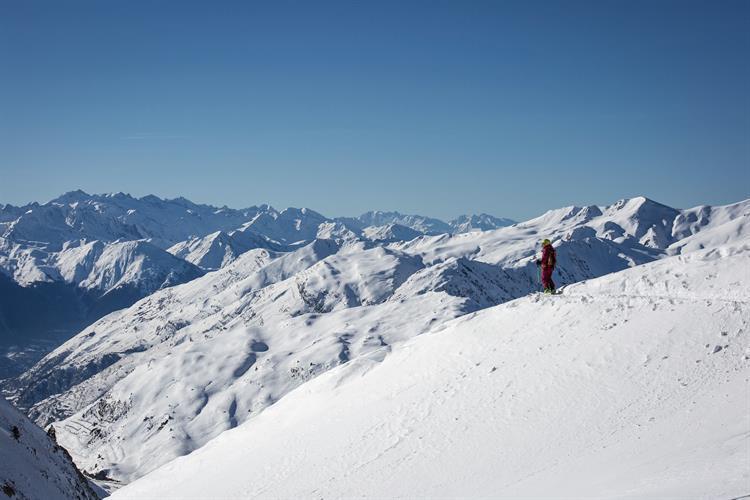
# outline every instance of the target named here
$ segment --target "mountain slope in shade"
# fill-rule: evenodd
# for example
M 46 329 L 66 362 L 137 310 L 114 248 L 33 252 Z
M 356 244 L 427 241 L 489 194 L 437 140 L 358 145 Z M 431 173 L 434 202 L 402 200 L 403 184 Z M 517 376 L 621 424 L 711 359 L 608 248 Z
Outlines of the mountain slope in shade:
M 747 411 L 750 370 L 750 295 L 745 287 L 735 292 L 736 284 L 750 281 L 750 241 L 668 259 L 569 287 L 561 297 L 530 296 L 438 326 L 432 332 L 391 348 L 369 353 L 302 385 L 264 412 L 192 453 L 173 461 L 113 494 L 115 499 L 138 498 L 266 497 L 270 498 L 417 497 L 602 497 L 739 498 L 750 488 L 750 424 Z
M 0 272 L 0 352 L 0 380 L 20 374 L 30 367 L 47 353 L 79 331 L 87 324 L 89 311 L 97 298 L 93 295 L 82 291 L 73 286 L 57 283 L 41 283 L 26 287 L 22 287 Z
M 14 408 L 4 399 L 0 397 L 0 490 L 7 498 L 22 500 L 90 499 L 94 500 L 98 498 L 86 479 L 78 470 L 71 460 L 70 455 L 42 430 Z

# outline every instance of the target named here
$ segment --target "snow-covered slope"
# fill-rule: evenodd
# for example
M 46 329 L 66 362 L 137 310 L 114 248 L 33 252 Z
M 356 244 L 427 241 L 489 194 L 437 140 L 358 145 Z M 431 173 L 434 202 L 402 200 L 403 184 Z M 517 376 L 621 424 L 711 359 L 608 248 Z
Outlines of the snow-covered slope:
M 34 203 L 21 207 L 0 204 L 0 271 L 20 287 L 0 277 L 3 300 L 0 304 L 0 379 L 18 373 L 45 352 L 106 313 L 130 305 L 136 300 L 165 286 L 188 281 L 201 274 L 191 263 L 205 271 L 213 271 L 229 264 L 247 251 L 258 248 L 280 251 L 295 250 L 318 238 L 354 243 L 362 239 L 361 230 L 365 225 L 360 219 L 350 219 L 349 225 L 329 219 L 311 210 L 290 208 L 280 212 L 265 204 L 239 210 L 196 204 L 183 198 L 166 200 L 150 195 L 138 199 L 123 193 L 96 195 L 74 190 L 44 204 Z M 420 234 L 404 228 L 400 230 L 384 230 L 374 238 L 374 244 L 410 238 Z M 435 221 L 419 216 L 405 216 L 405 220 L 431 231 Z M 153 247 L 168 249 L 177 259 Z
M 734 204 L 725 206 L 713 207 L 705 205 L 682 211 L 673 223 L 672 234 L 675 240 L 667 250 L 671 253 L 681 253 L 706 248 L 711 248 L 731 242 L 750 234 L 750 199 Z
M 321 216 L 305 209 L 299 210 L 299 215 L 307 219 L 292 219 L 293 209 L 288 209 L 280 214 L 272 213 L 264 213 L 237 229 L 229 232 L 219 231 L 206 236 L 193 238 L 170 247 L 167 251 L 190 262 L 207 271 L 217 270 L 231 263 L 242 254 L 252 249 L 267 249 L 277 251 L 292 251 L 317 239 L 334 239 L 339 238 L 356 240 L 357 236 L 338 224 L 331 222 L 321 222 Z
M 86 480 L 73 463 L 68 453 L 41 429 L 14 408 L 0 396 L 0 490 L 7 498 L 22 500 L 64 500 L 74 498 L 82 500 L 98 498 Z
M 347 242 L 354 242 L 360 240 L 360 233 L 358 229 L 353 230 L 348 226 L 340 222 L 326 222 L 319 225 L 316 237 L 318 239 L 326 239 L 338 241 L 342 243 Z
M 750 492 L 750 293 L 743 284 L 750 281 L 750 242 L 746 239 L 731 246 L 671 258 L 570 287 L 560 296 L 530 296 L 461 318 L 410 341 L 361 356 L 297 388 L 267 410 L 187 456 L 175 460 L 115 493 L 113 498 L 227 498 L 458 497 L 737 498 Z

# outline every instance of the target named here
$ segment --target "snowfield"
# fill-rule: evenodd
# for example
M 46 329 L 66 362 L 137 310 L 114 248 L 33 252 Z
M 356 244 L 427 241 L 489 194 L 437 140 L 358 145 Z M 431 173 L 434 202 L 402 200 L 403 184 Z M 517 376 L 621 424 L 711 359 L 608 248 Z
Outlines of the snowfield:
M 428 333 L 387 348 L 371 351 L 306 383 L 237 428 L 224 432 L 201 448 L 162 467 L 114 493 L 113 499 L 178 498 L 500 497 L 735 498 L 750 493 L 750 296 L 750 241 L 746 238 L 733 244 L 669 258 L 568 287 L 560 297 L 535 294 L 438 325 Z

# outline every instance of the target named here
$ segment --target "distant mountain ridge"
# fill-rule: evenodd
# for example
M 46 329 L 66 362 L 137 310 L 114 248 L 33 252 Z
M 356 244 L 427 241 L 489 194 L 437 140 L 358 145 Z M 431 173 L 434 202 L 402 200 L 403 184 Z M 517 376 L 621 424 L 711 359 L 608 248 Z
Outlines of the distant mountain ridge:
M 33 203 L 20 207 L 5 204 L 0 209 L 0 270 L 23 286 L 39 282 L 62 281 L 78 285 L 83 279 L 75 279 L 81 272 L 68 273 L 64 265 L 86 266 L 85 262 L 75 261 L 92 257 L 84 255 L 87 249 L 96 248 L 101 252 L 104 245 L 132 241 L 145 241 L 207 271 L 215 270 L 237 258 L 241 254 L 253 248 L 264 248 L 275 251 L 291 251 L 320 237 L 351 240 L 362 239 L 380 243 L 411 239 L 419 236 L 493 229 L 509 225 L 514 221 L 482 214 L 478 216 L 462 216 L 448 223 L 429 217 L 391 212 L 371 211 L 356 217 L 329 218 L 307 208 L 289 208 L 279 211 L 266 204 L 240 209 L 197 204 L 184 198 L 162 199 L 152 195 L 136 198 L 124 193 L 90 194 L 77 190 L 62 195 L 45 204 Z M 150 248 L 142 245 L 133 250 L 137 252 Z
M 108 242 L 119 240 L 151 239 L 154 244 L 163 248 L 196 235 L 204 235 L 220 230 L 231 230 L 250 220 L 258 214 L 271 208 L 266 205 L 239 210 L 196 204 L 184 198 L 165 200 L 152 195 L 136 198 L 124 193 L 91 195 L 80 190 L 66 193 L 44 204 L 34 203 L 21 207 L 6 205 L 0 210 L 0 236 L 18 242 L 44 243 L 49 250 L 59 250 L 64 242 L 75 240 L 98 240 Z
M 106 241 L 148 239 L 157 246 L 167 248 L 178 243 L 212 234 L 219 231 L 251 230 L 277 243 L 292 243 L 314 239 L 320 224 L 328 222 L 339 222 L 358 235 L 365 227 L 397 224 L 408 227 L 422 234 L 431 235 L 466 231 L 467 222 L 474 224 L 473 229 L 489 230 L 512 224 L 512 220 L 493 217 L 485 214 L 460 217 L 448 223 L 435 218 L 391 212 L 371 211 L 356 217 L 328 218 L 308 208 L 289 208 L 279 211 L 266 204 L 240 209 L 197 204 L 185 198 L 163 199 L 153 195 L 136 198 L 124 193 L 90 194 L 78 190 L 66 193 L 44 204 L 35 202 L 24 206 L 0 205 L 0 236 L 17 242 L 44 243 L 49 250 L 59 250 L 64 242 L 75 240 L 95 240 Z

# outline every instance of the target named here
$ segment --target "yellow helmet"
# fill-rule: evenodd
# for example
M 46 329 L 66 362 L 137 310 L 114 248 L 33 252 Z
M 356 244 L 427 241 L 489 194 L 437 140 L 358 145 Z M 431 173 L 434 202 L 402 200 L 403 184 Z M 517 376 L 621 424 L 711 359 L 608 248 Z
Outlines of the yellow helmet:
M 545 246 L 550 245 L 551 243 L 549 239 L 545 239 L 542 241 L 542 245 Z

